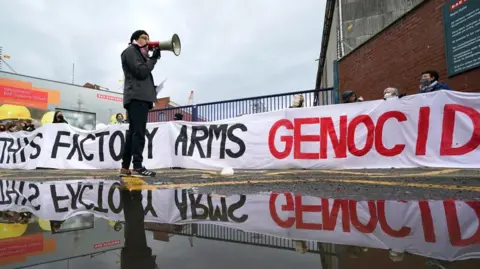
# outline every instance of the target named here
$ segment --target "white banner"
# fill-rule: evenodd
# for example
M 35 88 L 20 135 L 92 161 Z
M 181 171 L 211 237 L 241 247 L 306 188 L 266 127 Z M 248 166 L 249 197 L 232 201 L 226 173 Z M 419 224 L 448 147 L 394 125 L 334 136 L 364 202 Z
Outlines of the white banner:
M 324 169 L 396 168 L 427 167 L 479 168 L 480 151 L 478 147 L 480 143 L 480 94 L 445 91 L 409 96 L 399 99 L 303 108 L 295 108 L 245 116 L 217 122 L 173 122 L 149 124 L 144 153 L 145 166 L 152 169 L 179 167 L 195 169 L 221 169 L 225 167 L 240 169 L 287 169 L 291 168 Z M 0 133 L 0 169 L 34 169 L 38 167 L 64 169 L 114 169 L 120 167 L 127 125 L 112 125 L 103 130 L 83 131 L 64 124 L 49 124 L 34 132 Z
M 387 201 L 383 200 L 363 201 L 332 199 L 296 195 L 289 193 L 273 193 L 253 195 L 236 195 L 224 197 L 193 193 L 186 190 L 165 189 L 143 191 L 143 205 L 145 212 L 145 221 L 172 224 L 205 223 L 221 225 L 248 231 L 298 240 L 307 240 L 394 250 L 398 252 L 406 252 L 446 260 L 456 260 L 480 258 L 480 202 L 447 200 L 443 201 Z M 43 219 L 56 220 L 64 220 L 76 215 L 89 212 L 101 217 L 113 220 L 123 220 L 123 204 L 120 200 L 119 182 L 96 180 L 77 181 L 27 182 L 0 180 L 0 211 L 28 211 Z

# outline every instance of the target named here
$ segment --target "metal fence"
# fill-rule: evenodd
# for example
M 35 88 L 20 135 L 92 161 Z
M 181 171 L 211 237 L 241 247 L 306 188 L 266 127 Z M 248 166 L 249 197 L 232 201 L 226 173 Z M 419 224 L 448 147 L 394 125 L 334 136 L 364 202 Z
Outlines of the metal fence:
M 295 250 L 295 242 L 292 240 L 273 236 L 250 232 L 244 232 L 244 231 L 228 227 L 210 224 L 191 224 L 187 225 L 183 225 L 182 229 L 171 231 L 174 234 L 186 236 L 193 236 L 199 238 L 220 241 L 250 245 L 289 250 Z M 307 251 L 310 253 L 320 253 L 317 242 L 311 241 L 307 241 Z
M 174 120 L 176 114 L 182 114 L 184 121 L 213 121 L 226 119 L 248 114 L 252 114 L 278 110 L 287 108 L 292 106 L 293 96 L 299 94 L 303 95 L 304 99 L 304 106 L 307 107 L 322 105 L 339 104 L 339 96 L 338 92 L 332 88 L 321 89 L 302 91 L 245 98 L 205 103 L 193 105 L 177 107 L 172 107 L 150 111 L 148 122 L 161 122 Z

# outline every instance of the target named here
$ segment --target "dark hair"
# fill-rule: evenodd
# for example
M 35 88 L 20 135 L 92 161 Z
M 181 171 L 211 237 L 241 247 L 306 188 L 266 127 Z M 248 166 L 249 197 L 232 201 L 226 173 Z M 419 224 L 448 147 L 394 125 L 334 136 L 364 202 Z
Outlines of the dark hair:
M 433 77 L 435 81 L 438 81 L 439 79 L 439 75 L 437 71 L 433 70 L 429 70 L 422 72 L 422 75 L 427 74 L 428 74 L 432 77 Z
M 342 99 L 343 103 L 347 103 L 349 98 L 354 95 L 355 95 L 355 92 L 350 90 L 346 90 L 348 91 L 344 91 L 342 94 Z
M 123 114 L 121 113 L 117 113 L 116 116 L 117 119 L 120 115 L 121 116 L 123 117 Z
M 133 43 L 134 40 L 138 40 L 138 39 L 141 35 L 145 35 L 149 36 L 147 32 L 143 30 L 138 30 L 136 31 L 132 34 L 130 39 L 130 43 Z
M 183 118 L 183 114 L 179 113 L 175 113 L 174 118 L 176 120 L 182 120 Z
M 57 118 L 58 114 L 62 113 L 63 114 L 61 111 L 57 110 L 56 112 L 55 110 L 54 117 L 52 123 L 65 123 L 69 124 L 68 123 L 65 119 L 61 120 L 60 120 Z

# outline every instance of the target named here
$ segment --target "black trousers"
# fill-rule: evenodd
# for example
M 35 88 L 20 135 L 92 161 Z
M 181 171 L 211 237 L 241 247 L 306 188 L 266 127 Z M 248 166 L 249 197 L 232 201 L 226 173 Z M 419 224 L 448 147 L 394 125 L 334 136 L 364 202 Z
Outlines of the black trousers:
M 146 128 L 148 117 L 149 108 L 150 104 L 148 102 L 136 100 L 132 100 L 127 107 L 127 116 L 129 124 L 129 128 L 126 133 L 125 146 L 123 154 L 122 168 L 129 169 L 133 156 L 133 168 L 135 169 L 143 167 L 142 163 L 143 161 L 143 152 L 145 144 Z

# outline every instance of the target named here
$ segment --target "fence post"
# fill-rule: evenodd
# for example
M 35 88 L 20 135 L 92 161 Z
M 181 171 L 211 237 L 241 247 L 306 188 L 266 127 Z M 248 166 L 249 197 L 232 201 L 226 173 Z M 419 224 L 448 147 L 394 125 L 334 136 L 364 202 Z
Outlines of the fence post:
M 334 81 L 333 92 L 334 100 L 335 104 L 339 104 L 340 102 L 339 83 L 339 73 L 338 62 L 339 61 L 335 60 L 333 62 L 333 69 Z
M 196 105 L 193 105 L 192 108 L 192 121 L 198 121 L 198 110 Z

